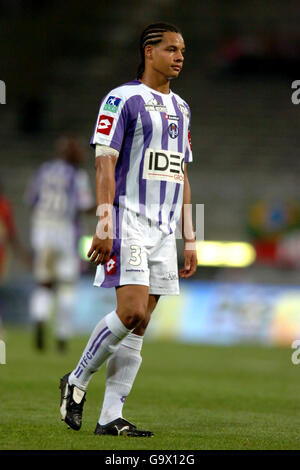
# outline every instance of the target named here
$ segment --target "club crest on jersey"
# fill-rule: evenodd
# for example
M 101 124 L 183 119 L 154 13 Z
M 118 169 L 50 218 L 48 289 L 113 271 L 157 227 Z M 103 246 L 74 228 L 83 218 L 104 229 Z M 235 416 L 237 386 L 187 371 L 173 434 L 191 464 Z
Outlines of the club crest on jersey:
M 148 148 L 145 153 L 144 161 L 143 174 L 143 179 L 156 180 L 171 182 L 182 184 L 184 183 L 184 154 L 180 152 L 171 151 L 163 150 L 156 150 Z
M 189 118 L 189 112 L 186 106 L 182 104 L 178 104 L 178 107 L 179 109 L 185 117 Z
M 109 96 L 109 98 L 107 100 L 103 109 L 110 112 L 115 113 L 116 113 L 119 105 L 122 99 L 114 96 Z
M 167 108 L 155 98 L 150 99 L 145 105 L 145 107 L 146 111 L 150 111 L 165 112 L 165 113 L 167 112 Z
M 115 255 L 109 259 L 105 266 L 106 266 L 106 274 L 109 275 L 115 274 L 116 272 L 117 264 L 116 257 Z
M 174 139 L 178 136 L 178 128 L 177 124 L 173 123 L 171 123 L 168 127 L 168 131 L 171 138 Z
M 110 116 L 104 115 L 100 115 L 98 122 L 97 129 L 97 133 L 106 134 L 104 135 L 109 135 L 113 124 L 114 118 Z

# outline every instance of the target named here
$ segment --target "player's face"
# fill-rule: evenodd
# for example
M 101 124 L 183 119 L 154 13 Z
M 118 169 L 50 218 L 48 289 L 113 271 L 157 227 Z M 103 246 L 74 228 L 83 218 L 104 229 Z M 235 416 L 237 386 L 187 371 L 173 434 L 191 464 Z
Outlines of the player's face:
M 159 73 L 164 75 L 168 79 L 177 78 L 183 66 L 185 47 L 184 41 L 181 34 L 172 32 L 166 32 L 163 34 L 163 38 L 161 42 L 151 48 L 151 65 L 153 69 Z

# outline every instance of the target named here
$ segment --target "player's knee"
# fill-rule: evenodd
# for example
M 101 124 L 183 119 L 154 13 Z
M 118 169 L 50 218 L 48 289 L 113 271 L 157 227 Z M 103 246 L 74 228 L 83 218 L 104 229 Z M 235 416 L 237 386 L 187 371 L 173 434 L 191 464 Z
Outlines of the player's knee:
M 142 336 L 144 335 L 147 327 L 150 320 L 150 315 L 145 315 L 143 319 L 138 323 L 134 330 L 134 333 L 139 335 Z
M 146 314 L 146 308 L 147 307 L 142 304 L 138 304 L 130 306 L 123 310 L 122 315 L 125 326 L 129 329 L 133 329 L 143 321 L 144 321 Z
M 130 325 L 129 329 L 133 329 L 143 321 L 145 316 L 145 310 L 142 308 L 136 307 L 132 312 L 128 314 L 128 322 Z

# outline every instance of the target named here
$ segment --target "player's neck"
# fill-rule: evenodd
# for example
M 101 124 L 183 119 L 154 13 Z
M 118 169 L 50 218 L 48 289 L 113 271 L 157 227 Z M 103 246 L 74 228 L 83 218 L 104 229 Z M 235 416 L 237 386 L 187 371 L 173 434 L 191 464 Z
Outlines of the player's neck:
M 79 168 L 79 163 L 71 159 L 66 159 L 68 158 L 62 160 L 66 161 L 69 165 L 70 165 L 74 167 L 75 168 Z
M 145 71 L 140 81 L 147 86 L 152 89 L 161 93 L 165 94 L 169 94 L 170 92 L 170 80 L 167 79 L 161 75 L 154 74 L 148 73 Z

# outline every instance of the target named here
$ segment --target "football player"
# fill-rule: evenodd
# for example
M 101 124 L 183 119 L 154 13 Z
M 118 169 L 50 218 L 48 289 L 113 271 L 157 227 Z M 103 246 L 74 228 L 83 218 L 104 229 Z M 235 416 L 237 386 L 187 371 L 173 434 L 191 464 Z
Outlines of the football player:
M 189 278 L 194 274 L 197 264 L 194 235 L 190 212 L 183 209 L 185 204 L 190 204 L 191 192 L 186 168 L 193 159 L 190 141 L 190 109 L 186 102 L 170 89 L 170 81 L 178 77 L 183 67 L 185 46 L 181 32 L 177 27 L 164 23 L 156 23 L 145 27 L 140 40 L 141 62 L 136 79 L 112 90 L 102 100 L 91 141 L 91 145 L 95 148 L 96 188 L 99 221 L 88 256 L 97 266 L 94 285 L 102 287 L 116 289 L 116 309 L 106 315 L 96 326 L 74 370 L 61 379 L 61 418 L 72 428 L 77 430 L 81 428 L 83 406 L 88 385 L 94 373 L 107 361 L 106 389 L 101 414 L 94 433 L 98 435 L 109 434 L 148 437 L 154 434 L 150 431 L 141 430 L 123 418 L 122 409 L 126 399 L 129 394 L 142 361 L 141 352 L 144 334 L 151 315 L 161 295 L 179 295 L 175 230 L 181 215 L 185 228 L 184 268 L 180 271 L 180 277 Z
M 80 212 L 95 212 L 95 205 L 91 191 L 87 172 L 80 168 L 84 154 L 82 146 L 78 139 L 70 136 L 62 136 L 57 143 L 57 151 L 58 157 L 41 165 L 37 170 L 31 182 L 26 195 L 26 199 L 32 210 L 31 225 L 31 242 L 34 254 L 34 276 L 36 285 L 30 300 L 30 313 L 35 326 L 35 343 L 37 348 L 41 350 L 45 348 L 45 329 L 46 323 L 52 311 L 56 305 L 56 333 L 57 345 L 60 351 L 64 351 L 68 340 L 72 334 L 72 317 L 75 287 L 80 271 L 80 262 L 77 249 L 79 230 L 78 224 Z

